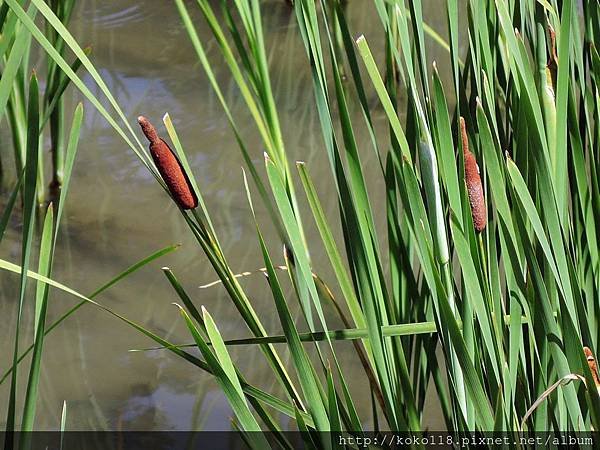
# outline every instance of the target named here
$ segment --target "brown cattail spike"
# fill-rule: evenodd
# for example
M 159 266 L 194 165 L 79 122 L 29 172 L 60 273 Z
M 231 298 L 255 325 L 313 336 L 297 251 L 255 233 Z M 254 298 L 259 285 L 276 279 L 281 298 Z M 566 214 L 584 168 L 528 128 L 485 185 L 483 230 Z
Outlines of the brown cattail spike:
M 548 30 L 550 41 L 550 52 L 547 64 L 546 70 L 547 80 L 548 84 L 552 87 L 553 93 L 556 92 L 556 88 L 558 65 L 558 56 L 556 50 L 556 33 L 554 29 L 549 25 Z
M 597 387 L 600 387 L 600 379 L 598 375 L 598 372 L 596 362 L 594 356 L 592 352 L 589 347 L 584 347 L 583 349 L 587 359 L 588 365 L 592 374 L 595 383 Z
M 460 127 L 464 160 L 465 178 L 471 209 L 474 227 L 477 232 L 481 232 L 486 228 L 487 218 L 486 204 L 481 179 L 479 173 L 479 169 L 474 155 L 470 152 L 466 127 L 464 119 L 460 116 Z
M 195 209 L 198 205 L 198 200 L 187 175 L 184 170 L 180 162 L 166 142 L 158 136 L 157 132 L 153 125 L 144 117 L 140 115 L 138 122 L 144 134 L 150 143 L 149 149 L 154 162 L 171 195 L 178 205 L 183 209 Z
M 155 128 L 148 120 L 148 119 L 143 116 L 138 116 L 138 122 L 144 134 L 151 144 L 156 143 L 160 141 L 160 139 Z

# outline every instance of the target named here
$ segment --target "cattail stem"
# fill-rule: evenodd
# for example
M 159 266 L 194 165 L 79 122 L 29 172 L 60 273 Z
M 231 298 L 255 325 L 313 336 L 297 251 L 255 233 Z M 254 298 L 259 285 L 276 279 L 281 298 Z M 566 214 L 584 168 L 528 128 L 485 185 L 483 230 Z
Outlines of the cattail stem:
M 436 238 L 436 245 L 437 255 L 440 263 L 445 265 L 449 260 L 449 253 L 444 218 L 444 214 L 441 201 L 441 193 L 439 184 L 438 173 L 437 159 L 432 146 L 422 141 L 419 148 L 419 158 L 428 207 L 429 213 L 433 218 L 433 225 Z
M 58 100 L 55 108 L 50 117 L 51 149 L 53 168 L 51 187 L 56 188 L 60 187 L 63 181 L 64 173 L 65 144 L 64 123 L 64 102 L 62 98 Z
M 556 34 L 553 28 L 549 25 L 548 30 L 550 41 L 549 55 L 545 69 L 545 76 L 540 81 L 541 91 L 542 107 L 551 171 L 551 175 L 556 189 L 557 199 L 561 208 L 565 201 L 564 194 L 566 187 L 566 179 L 561 175 L 566 169 L 566 161 L 565 157 L 558 154 L 556 142 L 557 138 L 557 120 L 556 97 L 556 87 L 558 67 L 558 57 L 556 51 Z
M 433 225 L 435 232 L 435 244 L 437 256 L 442 268 L 449 306 L 456 318 L 460 321 L 460 315 L 457 310 L 453 287 L 448 244 L 443 210 L 441 200 L 441 194 L 438 177 L 437 158 L 431 143 L 421 142 L 419 148 L 419 159 L 423 183 L 425 191 L 429 215 L 433 218 Z M 467 401 L 463 375 L 457 355 L 447 335 L 445 337 L 449 342 L 450 370 L 453 376 L 459 407 L 464 419 L 467 417 Z
M 484 273 L 484 278 L 485 280 L 489 280 L 489 274 L 487 264 L 487 258 L 485 246 L 482 235 L 480 234 L 476 237 L 478 237 L 478 241 L 481 258 L 481 262 Z

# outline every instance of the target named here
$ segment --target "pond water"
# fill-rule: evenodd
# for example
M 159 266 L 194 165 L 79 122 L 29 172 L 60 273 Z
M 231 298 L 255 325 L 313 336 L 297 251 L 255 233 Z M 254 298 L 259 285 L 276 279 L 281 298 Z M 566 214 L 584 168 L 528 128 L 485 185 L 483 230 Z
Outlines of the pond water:
M 226 339 L 250 335 L 224 290 L 217 286 L 205 290 L 198 287 L 216 279 L 214 272 L 169 199 L 124 143 L 90 104 L 84 101 L 85 119 L 71 187 L 56 252 L 54 278 L 86 294 L 151 252 L 173 243 L 182 243 L 182 248 L 137 272 L 99 297 L 98 301 L 177 344 L 191 341 L 177 310 L 172 304 L 177 298 L 160 270 L 163 265 L 171 267 L 198 306 L 204 305 L 212 314 Z M 149 0 L 79 0 L 70 28 L 81 43 L 93 45 L 92 59 L 133 125 L 139 113 L 147 116 L 158 125 L 163 114 L 169 111 L 187 151 L 227 257 L 236 272 L 251 271 L 263 266 L 244 190 L 241 169 L 243 161 L 225 117 L 196 58 L 173 2 Z M 131 352 L 127 350 L 152 346 L 152 342 L 113 317 L 88 304 L 49 335 L 46 342 L 36 424 L 40 430 L 58 429 L 63 400 L 68 404 L 68 430 L 153 430 L 230 429 L 231 409 L 210 376 L 165 351 Z M 264 25 L 274 87 L 287 149 L 293 159 L 303 159 L 316 182 L 322 201 L 339 237 L 336 200 L 312 96 L 311 77 L 293 13 L 284 1 L 264 1 Z M 210 51 L 214 69 L 258 167 L 262 167 L 262 146 L 244 105 L 219 55 L 209 30 L 196 13 L 199 32 Z M 0 371 L 5 372 L 12 349 L 18 297 L 18 276 L 0 273 Z M 337 344 L 342 365 L 348 370 L 350 389 L 357 394 L 361 418 L 367 426 L 371 423 L 368 385 L 350 343 Z M 241 281 L 269 333 L 280 333 L 280 327 L 264 278 L 256 274 Z M 255 347 L 231 348 L 232 357 L 251 382 L 273 391 L 269 367 Z M 381 25 L 371 2 L 349 1 L 348 14 L 354 34 L 364 33 L 375 48 L 381 40 Z M 376 215 L 384 218 L 384 200 L 378 164 L 363 126 L 359 126 L 358 138 Z M 0 249 L 0 257 L 18 263 L 20 256 L 21 210 L 17 209 Z M 326 281 L 334 282 L 312 220 L 304 220 L 316 268 Z M 55 290 L 51 291 L 48 321 L 52 322 L 77 301 Z M 444 36 L 446 32 L 445 13 L 434 0 L 425 3 L 424 18 Z M 258 217 L 265 230 L 276 261 L 283 262 L 280 245 L 270 227 L 267 215 L 259 208 Z M 427 402 L 426 423 L 435 430 L 444 427 L 433 399 Z M 446 52 L 428 39 L 428 53 L 442 67 L 448 59 Z M 31 340 L 33 299 L 29 296 L 23 336 Z M 374 94 L 370 96 L 377 125 L 385 133 L 385 119 Z M 9 139 L 4 129 L 1 149 L 4 165 L 11 168 Z M 14 177 L 9 169 L 2 183 L 4 204 Z M 24 395 L 28 363 L 20 370 L 19 398 Z M 0 385 L 0 405 L 7 404 L 9 382 Z M 342 327 L 332 309 L 326 309 L 331 328 Z M 69 95 L 70 110 L 83 97 L 74 90 Z M 0 428 L 6 419 L 4 407 L 0 411 Z

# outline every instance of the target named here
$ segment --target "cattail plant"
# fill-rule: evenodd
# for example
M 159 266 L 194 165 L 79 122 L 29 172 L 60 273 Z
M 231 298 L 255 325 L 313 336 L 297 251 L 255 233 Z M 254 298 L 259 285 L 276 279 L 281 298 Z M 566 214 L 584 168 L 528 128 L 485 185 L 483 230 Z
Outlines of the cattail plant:
M 153 125 L 145 117 L 139 116 L 138 122 L 144 134 L 150 143 L 149 149 L 154 162 L 172 197 L 181 208 L 185 210 L 193 209 L 198 206 L 198 199 L 195 193 L 188 177 L 180 162 L 170 147 L 163 139 L 159 137 L 157 132 Z
M 465 181 L 468 193 L 474 227 L 477 232 L 481 232 L 485 229 L 487 221 L 487 215 L 486 204 L 481 180 L 479 171 L 479 167 L 473 154 L 469 149 L 467 130 L 464 118 L 460 116 L 460 128 L 464 161 Z
M 597 389 L 600 390 L 600 379 L 595 358 L 590 348 L 585 346 L 583 349 L 586 357 L 589 368 L 595 383 Z

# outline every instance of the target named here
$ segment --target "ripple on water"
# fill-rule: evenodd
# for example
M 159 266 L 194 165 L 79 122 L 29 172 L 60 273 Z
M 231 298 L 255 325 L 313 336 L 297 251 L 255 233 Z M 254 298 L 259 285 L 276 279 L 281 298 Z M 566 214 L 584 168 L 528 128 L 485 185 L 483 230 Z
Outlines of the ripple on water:
M 95 25 L 104 27 L 105 28 L 113 28 L 120 27 L 125 25 L 130 26 L 132 23 L 141 22 L 151 14 L 149 8 L 142 8 L 139 3 L 134 4 L 115 11 L 114 5 L 110 5 L 108 1 L 106 6 L 100 6 L 96 8 L 92 21 Z

